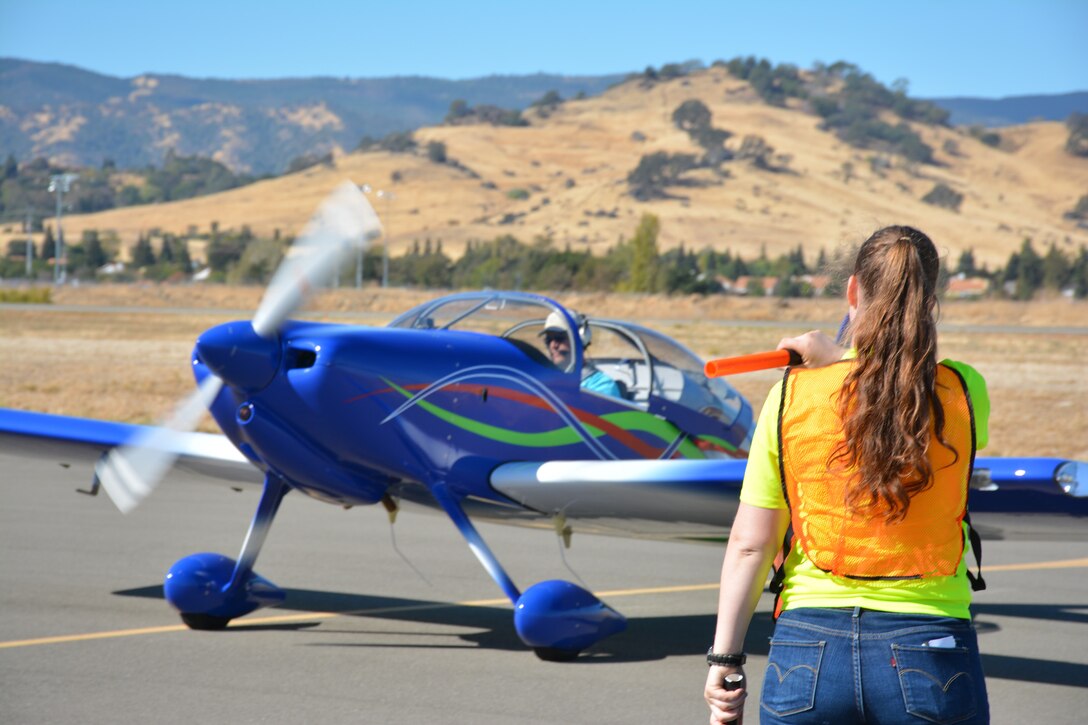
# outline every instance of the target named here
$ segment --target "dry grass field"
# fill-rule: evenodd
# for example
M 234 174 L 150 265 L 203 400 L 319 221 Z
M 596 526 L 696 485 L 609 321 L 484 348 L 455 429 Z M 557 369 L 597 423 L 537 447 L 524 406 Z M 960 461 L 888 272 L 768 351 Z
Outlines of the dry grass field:
M 862 241 L 874 228 L 902 222 L 924 229 L 954 262 L 964 249 L 973 249 L 977 262 L 999 267 L 1030 236 L 1040 254 L 1053 242 L 1071 254 L 1088 241 L 1088 231 L 1063 216 L 1088 189 L 1088 161 L 1062 151 L 1068 133 L 1063 123 L 1045 122 L 1000 129 L 1001 147 L 986 146 L 962 129 L 914 126 L 937 157 L 934 165 L 909 164 L 900 158 L 854 148 L 818 128 L 819 118 L 794 105 L 784 108 L 766 106 L 748 85 L 717 67 L 683 78 L 647 85 L 632 80 L 591 99 L 571 100 L 544 115 L 534 109 L 525 112 L 529 127 L 443 126 L 417 130 L 417 153 L 355 152 L 338 155 L 334 167 L 321 166 L 211 196 L 65 217 L 66 236 L 75 242 L 86 228 L 115 234 L 123 258 L 139 234 L 159 230 L 182 235 L 207 234 L 214 222 L 222 230 L 250 227 L 258 236 L 299 232 L 321 199 L 345 178 L 387 192 L 377 204 L 394 255 L 427 238 L 441 239 L 445 253 L 457 258 L 467 241 L 512 234 L 527 244 L 539 236 L 551 237 L 557 246 L 599 252 L 632 235 L 643 212 L 656 214 L 661 220 L 660 248 L 729 249 L 751 259 L 764 247 L 772 257 L 802 245 L 811 263 L 819 252 Z M 689 99 L 699 99 L 713 112 L 712 124 L 733 134 L 725 146 L 738 151 L 746 136 L 760 136 L 774 151 L 778 171 L 762 170 L 742 160 L 725 164 L 726 177 L 704 169 L 688 173 L 689 185 L 669 188 L 672 198 L 638 202 L 628 192 L 627 177 L 645 154 L 701 154 L 700 149 L 672 121 L 673 110 Z M 932 206 L 920 200 L 940 182 L 965 196 L 958 211 Z M 459 166 L 430 162 L 424 150 L 430 141 L 440 141 Z M 18 234 L 14 227 L 0 230 L 0 245 Z
M 174 403 L 193 388 L 187 359 L 200 331 L 220 321 L 248 317 L 258 304 L 263 290 L 251 287 L 162 286 L 65 287 L 55 292 L 53 309 L 6 304 L 0 312 L 0 406 L 81 416 L 150 423 L 168 414 Z M 996 302 L 946 303 L 942 309 L 941 355 L 973 363 L 988 379 L 993 407 L 989 454 L 1066 456 L 1088 461 L 1088 383 L 1083 375 L 1088 354 L 1088 303 L 1058 299 L 1031 303 Z M 598 295 L 563 295 L 561 301 L 588 314 L 640 321 L 675 337 L 705 359 L 773 348 L 781 337 L 817 327 L 833 332 L 842 314 L 842 303 L 832 300 L 795 300 L 785 304 L 765 299 Z M 439 294 L 423 291 L 366 289 L 331 291 L 317 296 L 308 307 L 308 316 L 369 324 L 383 324 L 409 307 Z M 778 372 L 768 371 L 733 377 L 732 382 L 758 407 Z M 785 327 L 759 325 L 765 322 L 785 322 Z M 1080 328 L 1074 332 L 1054 331 L 1061 328 Z M 210 419 L 203 429 L 214 430 Z

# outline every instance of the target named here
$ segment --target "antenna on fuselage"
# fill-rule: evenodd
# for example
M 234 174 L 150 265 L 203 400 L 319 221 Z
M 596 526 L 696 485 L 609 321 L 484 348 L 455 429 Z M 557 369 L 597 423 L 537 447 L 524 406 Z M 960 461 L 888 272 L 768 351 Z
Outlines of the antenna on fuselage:
M 583 588 L 588 589 L 588 586 L 580 576 L 573 568 L 568 561 L 565 554 L 565 550 L 571 548 L 571 543 L 573 531 L 572 527 L 568 524 L 564 511 L 559 510 L 553 518 L 553 525 L 556 533 L 559 553 L 562 562 L 565 567 L 577 581 L 581 584 Z
M 414 564 L 399 548 L 396 540 L 395 531 L 395 521 L 400 508 L 398 500 L 386 493 L 381 500 L 381 503 L 387 512 L 390 526 L 390 532 L 392 548 L 405 563 L 429 586 L 433 586 L 432 582 Z

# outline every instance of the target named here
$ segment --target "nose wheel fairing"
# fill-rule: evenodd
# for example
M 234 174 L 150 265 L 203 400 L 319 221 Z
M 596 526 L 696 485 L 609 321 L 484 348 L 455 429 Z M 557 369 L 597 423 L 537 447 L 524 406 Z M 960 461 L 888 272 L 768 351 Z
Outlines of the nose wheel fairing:
M 284 497 L 290 489 L 284 479 L 268 474 L 257 511 L 252 521 L 237 562 L 221 554 L 213 553 L 199 553 L 185 557 L 174 564 L 167 574 L 164 583 L 164 594 L 169 603 L 179 611 L 186 624 L 195 629 L 221 629 L 232 619 L 245 615 L 259 608 L 282 603 L 286 594 L 275 585 L 254 572 L 253 567 L 275 516 Z
M 286 594 L 274 584 L 250 570 L 236 585 L 231 586 L 237 565 L 234 560 L 221 554 L 207 552 L 190 555 L 176 562 L 167 573 L 163 591 L 167 600 L 181 615 L 183 621 L 193 629 L 221 629 L 232 619 L 246 615 L 257 609 L 282 603 Z

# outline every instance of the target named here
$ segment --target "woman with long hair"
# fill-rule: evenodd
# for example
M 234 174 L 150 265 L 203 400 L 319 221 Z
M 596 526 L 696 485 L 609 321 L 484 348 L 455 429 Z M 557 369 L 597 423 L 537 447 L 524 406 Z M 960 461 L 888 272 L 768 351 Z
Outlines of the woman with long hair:
M 777 591 L 776 618 L 761 695 L 761 723 L 985 723 L 990 721 L 985 683 L 969 608 L 972 590 L 984 585 L 968 569 L 964 556 L 971 545 L 979 553 L 966 518 L 966 498 L 975 451 L 986 444 L 989 404 L 983 378 L 967 364 L 938 360 L 936 322 L 939 258 L 934 244 L 924 233 L 904 225 L 877 230 L 859 249 L 847 287 L 849 349 L 816 331 L 779 343 L 800 353 L 805 365 L 787 370 L 768 396 L 755 430 L 741 494 L 723 563 L 717 622 L 704 694 L 714 724 L 741 720 L 747 688 L 725 688 L 726 675 L 743 673 L 745 635 L 776 555 L 780 558 L 771 589 Z

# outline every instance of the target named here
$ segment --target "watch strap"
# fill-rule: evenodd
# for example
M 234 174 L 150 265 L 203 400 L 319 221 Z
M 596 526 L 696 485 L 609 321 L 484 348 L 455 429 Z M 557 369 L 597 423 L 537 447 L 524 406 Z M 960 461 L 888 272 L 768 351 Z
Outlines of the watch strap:
M 714 653 L 712 646 L 707 653 L 707 663 L 711 666 L 740 666 L 746 663 L 746 654 L 742 652 L 740 653 Z

